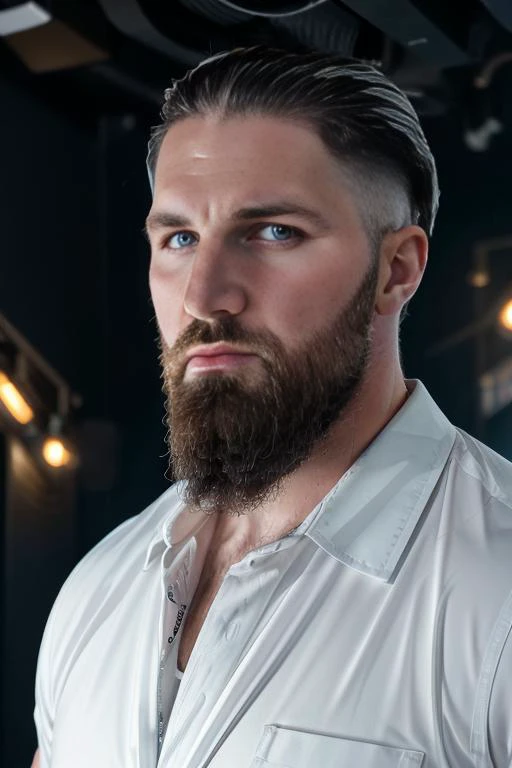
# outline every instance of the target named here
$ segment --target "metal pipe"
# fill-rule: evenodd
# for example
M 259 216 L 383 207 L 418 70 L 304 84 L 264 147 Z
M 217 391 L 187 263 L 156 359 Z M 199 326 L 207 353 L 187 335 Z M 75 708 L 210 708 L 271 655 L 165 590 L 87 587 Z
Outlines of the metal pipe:
M 44 358 L 12 324 L 0 312 L 0 329 L 3 333 L 22 353 L 37 368 L 54 384 L 58 392 L 58 407 L 59 415 L 66 417 L 69 412 L 71 402 L 78 405 L 81 401 L 80 396 L 72 392 L 70 387 L 64 379 Z

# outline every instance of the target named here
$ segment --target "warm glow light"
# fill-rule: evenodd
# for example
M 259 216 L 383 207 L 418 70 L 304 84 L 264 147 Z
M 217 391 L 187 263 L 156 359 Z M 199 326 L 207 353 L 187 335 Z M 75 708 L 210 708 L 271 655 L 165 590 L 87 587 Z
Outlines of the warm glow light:
M 499 316 L 499 321 L 503 328 L 508 331 L 512 333 L 512 298 L 505 303 L 505 304 L 501 310 Z
M 72 455 L 67 449 L 61 440 L 57 438 L 52 437 L 46 439 L 43 444 L 42 453 L 45 460 L 50 466 L 58 468 L 68 465 L 71 461 Z
M 0 371 L 0 400 L 9 412 L 19 423 L 24 425 L 29 423 L 34 417 L 34 412 L 13 383 L 4 372 Z
M 477 270 L 470 273 L 467 277 L 469 284 L 476 288 L 481 288 L 485 287 L 489 284 L 490 280 L 489 273 L 483 270 Z

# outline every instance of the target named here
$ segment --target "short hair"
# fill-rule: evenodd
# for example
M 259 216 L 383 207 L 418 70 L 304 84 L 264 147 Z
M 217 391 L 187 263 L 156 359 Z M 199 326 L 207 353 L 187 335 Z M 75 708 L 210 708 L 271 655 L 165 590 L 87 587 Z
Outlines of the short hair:
M 207 58 L 167 88 L 161 116 L 163 122 L 153 129 L 148 147 L 147 167 L 152 188 L 158 155 L 164 136 L 173 124 L 188 117 L 215 115 L 225 118 L 256 115 L 281 117 L 305 124 L 314 130 L 334 156 L 341 160 L 348 179 L 359 198 L 361 217 L 371 240 L 375 242 L 384 232 L 414 223 L 431 235 L 438 207 L 439 191 L 435 162 L 414 109 L 405 94 L 379 70 L 364 62 L 318 52 L 296 53 L 259 46 L 239 48 Z

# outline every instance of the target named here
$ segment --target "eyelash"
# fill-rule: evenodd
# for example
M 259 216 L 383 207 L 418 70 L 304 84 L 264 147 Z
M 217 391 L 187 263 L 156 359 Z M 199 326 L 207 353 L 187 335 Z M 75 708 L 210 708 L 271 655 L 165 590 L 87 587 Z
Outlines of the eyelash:
M 282 241 L 276 240 L 262 240 L 268 245 L 272 247 L 285 247 L 298 239 L 303 240 L 306 234 L 296 227 L 289 225 L 274 223 L 264 223 L 257 226 L 252 232 L 258 232 L 271 227 L 282 227 L 288 229 L 290 232 L 290 238 Z M 162 246 L 164 250 L 176 250 L 174 251 L 185 250 L 190 246 L 184 246 L 181 248 L 171 248 L 169 245 L 170 240 L 177 235 L 182 234 L 189 234 L 196 238 L 196 235 L 189 230 L 177 230 L 177 231 L 167 234 L 163 240 Z

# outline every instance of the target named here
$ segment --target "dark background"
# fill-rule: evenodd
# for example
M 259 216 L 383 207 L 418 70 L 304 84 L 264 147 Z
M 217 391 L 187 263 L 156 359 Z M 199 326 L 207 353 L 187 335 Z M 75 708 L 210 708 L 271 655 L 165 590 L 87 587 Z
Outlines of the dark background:
M 35 661 L 45 621 L 61 582 L 80 557 L 117 524 L 140 511 L 168 486 L 163 403 L 157 358 L 156 329 L 147 282 L 149 254 L 141 229 L 151 200 L 144 166 L 149 127 L 158 122 L 159 98 L 171 79 L 208 52 L 263 38 L 298 50 L 348 45 L 317 38 L 293 40 L 289 31 L 270 30 L 261 18 L 242 24 L 209 25 L 198 11 L 216 4 L 198 0 L 194 17 L 191 2 L 183 2 L 179 28 L 168 51 L 158 50 L 153 38 L 142 42 L 107 15 L 109 3 L 67 3 L 67 14 L 60 14 L 58 3 L 44 4 L 52 14 L 102 48 L 104 60 L 36 71 L 23 60 L 9 39 L 0 40 L 0 311 L 84 399 L 73 418 L 83 465 L 74 476 L 55 481 L 15 453 L 7 430 L 0 434 L 0 501 L 2 560 L 2 655 L 3 737 L 2 766 L 28 766 L 36 743 L 32 719 Z M 401 333 L 405 375 L 422 380 L 450 419 L 512 460 L 512 405 L 486 422 L 479 413 L 474 336 L 433 356 L 434 346 L 475 321 L 512 279 L 510 251 L 497 252 L 492 261 L 493 281 L 480 295 L 480 315 L 475 308 L 475 290 L 466 280 L 476 243 L 490 238 L 512 235 L 512 64 L 504 65 L 494 78 L 491 107 L 480 104 L 471 81 L 488 59 L 512 48 L 509 29 L 490 10 L 491 3 L 467 3 L 468 17 L 444 19 L 438 28 L 448 30 L 466 58 L 455 64 L 442 49 L 429 51 L 426 59 L 411 59 L 403 53 L 403 41 L 388 37 L 394 18 L 360 20 L 358 47 L 351 51 L 375 59 L 374 50 L 385 50 L 385 68 L 402 84 L 408 82 L 438 165 L 442 197 L 426 278 L 412 302 Z M 469 149 L 463 137 L 469 125 L 477 129 L 489 114 L 498 116 L 504 128 L 481 153 Z M 492 329 L 482 336 L 488 367 L 512 354 L 512 342 L 496 338 Z M 155 12 L 155 3 L 126 3 L 144 10 L 170 42 L 169 24 Z M 403 16 L 404 7 L 419 4 L 389 2 Z M 0 2 L 1 10 L 17 3 Z M 429 4 L 440 12 L 443 4 Z M 371 10 L 371 1 L 360 5 Z

